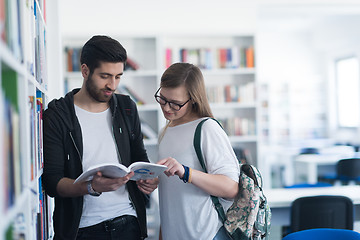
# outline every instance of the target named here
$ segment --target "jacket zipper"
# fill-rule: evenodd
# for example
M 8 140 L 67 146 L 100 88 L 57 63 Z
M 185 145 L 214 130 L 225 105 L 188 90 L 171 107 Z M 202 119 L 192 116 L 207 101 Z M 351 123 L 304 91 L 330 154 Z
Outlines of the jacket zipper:
M 79 156 L 81 163 L 82 161 L 82 157 L 78 148 L 72 135 L 71 131 L 70 130 L 69 134 L 75 148 Z M 78 227 L 76 233 L 75 238 L 76 238 L 78 234 L 79 229 Z
M 70 138 L 71 138 L 75 148 L 79 156 L 81 163 L 82 161 L 82 157 L 78 148 L 73 137 L 71 132 L 69 132 Z
M 114 114 L 112 114 L 112 134 L 116 147 L 117 153 L 120 163 L 122 163 L 122 161 L 118 147 L 118 145 L 115 137 L 114 128 Z M 128 192 L 129 199 L 132 205 L 133 206 L 136 213 L 137 214 L 138 214 L 137 212 L 136 205 L 135 205 L 131 196 L 130 192 Z M 139 215 L 137 218 L 137 220 L 139 224 L 140 227 L 140 224 L 138 219 Z M 127 188 L 127 185 L 124 186 Z M 125 122 L 125 119 L 124 120 Z

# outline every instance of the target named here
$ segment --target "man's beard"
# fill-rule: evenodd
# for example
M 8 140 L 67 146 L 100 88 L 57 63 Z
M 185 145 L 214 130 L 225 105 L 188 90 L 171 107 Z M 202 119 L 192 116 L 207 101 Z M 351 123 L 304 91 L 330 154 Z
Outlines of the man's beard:
M 106 90 L 112 91 L 111 89 L 107 88 L 101 89 L 97 89 L 94 83 L 94 81 L 92 77 L 92 73 L 91 75 L 89 75 L 88 79 L 85 84 L 86 89 L 89 94 L 95 101 L 103 103 L 107 102 L 111 99 L 112 95 L 108 96 L 106 95 L 101 91 Z

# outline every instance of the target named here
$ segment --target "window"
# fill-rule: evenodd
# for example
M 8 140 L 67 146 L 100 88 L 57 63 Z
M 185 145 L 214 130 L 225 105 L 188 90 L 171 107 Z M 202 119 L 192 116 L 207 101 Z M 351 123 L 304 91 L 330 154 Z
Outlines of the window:
M 359 98 L 360 92 L 359 65 L 359 61 L 357 57 L 351 57 L 336 61 L 336 79 L 337 107 L 337 115 L 338 127 L 359 127 L 360 96 Z

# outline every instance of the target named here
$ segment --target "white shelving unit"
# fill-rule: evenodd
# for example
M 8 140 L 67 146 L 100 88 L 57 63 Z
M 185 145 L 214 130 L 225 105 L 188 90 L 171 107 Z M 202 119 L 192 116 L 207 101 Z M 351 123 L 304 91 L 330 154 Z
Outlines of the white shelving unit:
M 256 72 L 254 54 L 256 50 L 254 35 L 230 35 L 226 36 L 222 35 L 196 36 L 169 36 L 161 38 L 162 48 L 162 63 L 161 67 L 162 71 L 171 63 L 185 61 L 198 65 L 202 70 L 205 80 L 208 96 L 213 113 L 216 118 L 221 121 L 231 141 L 234 148 L 240 148 L 246 151 L 251 158 L 249 161 L 256 165 L 258 156 L 258 132 L 257 127 L 258 119 L 258 103 L 256 93 L 257 86 L 256 79 Z M 184 50 L 187 55 L 184 61 Z
M 42 121 L 41 112 L 45 107 L 48 100 L 48 94 L 46 41 L 47 29 L 44 0 L 26 0 L 12 1 L 1 1 L 0 9 L 4 11 L 0 18 L 0 31 L 1 35 L 0 46 L 0 133 L 0 169 L 2 177 L 0 187 L 1 194 L 0 201 L 0 211 L 2 215 L 0 222 L 0 239 L 50 239 L 52 235 L 52 202 L 43 192 L 41 181 L 43 163 L 42 144 Z
M 146 122 L 157 134 L 165 124 L 165 120 L 160 109 L 153 96 L 159 86 L 161 75 L 169 64 L 181 61 L 187 61 L 199 66 L 202 70 L 205 79 L 210 102 L 214 114 L 223 124 L 234 147 L 246 150 L 251 157 L 252 161 L 255 165 L 258 157 L 258 145 L 257 114 L 258 104 L 256 93 L 256 69 L 254 65 L 254 55 L 255 43 L 253 35 L 238 36 L 143 36 L 112 36 L 124 46 L 128 53 L 129 58 L 136 62 L 139 67 L 137 70 L 126 70 L 120 83 L 135 92 L 144 103 L 138 105 L 139 114 L 142 121 Z M 72 58 L 68 56 L 69 49 L 81 47 L 91 36 L 82 38 L 64 40 L 64 67 L 68 65 L 67 59 L 78 59 L 78 57 Z M 65 81 L 68 85 L 67 92 L 74 87 L 81 87 L 82 80 L 80 72 L 68 72 L 69 67 L 65 67 Z M 157 139 L 145 139 L 145 145 L 152 161 L 157 161 Z M 187 59 L 181 59 L 186 53 Z M 226 91 L 233 96 L 226 95 Z M 205 61 L 206 53 L 208 55 Z

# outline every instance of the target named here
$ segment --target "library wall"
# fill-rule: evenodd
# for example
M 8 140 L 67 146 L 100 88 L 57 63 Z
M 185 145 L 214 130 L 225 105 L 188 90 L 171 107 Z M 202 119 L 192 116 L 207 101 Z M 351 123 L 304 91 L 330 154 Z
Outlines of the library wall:
M 327 100 L 323 90 L 327 86 L 324 76 L 319 71 L 319 57 L 318 52 L 312 47 L 312 35 L 306 32 L 291 32 L 271 31 L 274 29 L 269 29 L 258 34 L 258 79 L 260 83 L 267 86 L 267 101 L 268 114 L 267 119 L 268 129 L 264 137 L 267 138 L 269 144 L 289 144 L 296 141 L 304 139 L 321 138 L 327 137 L 327 118 L 326 114 L 327 104 Z M 303 96 L 306 92 L 306 98 Z
M 85 37 L 97 34 L 120 35 L 118 34 L 143 36 L 146 35 L 183 34 L 240 34 L 253 32 L 256 28 L 257 17 L 256 8 L 256 4 L 252 1 L 231 1 L 227 0 L 221 3 L 202 0 L 195 1 L 187 0 L 177 2 L 162 0 L 158 0 L 154 2 L 141 0 L 131 1 L 119 5 L 119 1 L 115 0 L 106 0 L 101 3 L 95 0 L 78 0 L 76 1 L 66 0 L 59 1 L 61 13 L 62 35 L 66 37 L 82 36 Z M 108 6 L 118 6 L 113 8 Z

